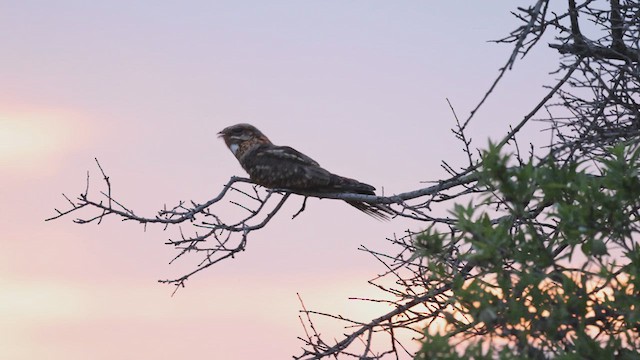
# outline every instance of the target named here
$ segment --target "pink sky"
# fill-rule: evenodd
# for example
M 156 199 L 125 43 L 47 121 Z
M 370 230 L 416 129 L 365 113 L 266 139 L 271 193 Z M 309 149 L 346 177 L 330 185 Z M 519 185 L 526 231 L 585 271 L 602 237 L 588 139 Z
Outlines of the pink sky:
M 176 296 L 170 297 L 172 288 L 155 282 L 188 271 L 188 264 L 167 265 L 174 252 L 163 244 L 173 234 L 107 218 L 102 225 L 75 225 L 70 216 L 51 223 L 42 221 L 66 205 L 61 193 L 76 197 L 83 189 L 87 169 L 99 187 L 94 157 L 98 157 L 113 182 L 115 197 L 148 217 L 164 205 L 191 199 L 202 203 L 217 194 L 231 175 L 245 175 L 216 133 L 228 125 L 248 121 L 264 131 L 275 143 L 290 145 L 311 156 L 331 171 L 367 182 L 390 194 L 418 188 L 421 181 L 445 178 L 440 160 L 454 164 L 465 159 L 449 129 L 455 124 L 445 99 L 449 98 L 462 118 L 476 104 L 505 61 L 511 49 L 486 42 L 508 33 L 516 23 L 508 13 L 515 5 L 510 1 L 488 3 L 355 1 L 351 2 L 249 1 L 197 1 L 186 3 L 164 1 L 52 2 L 26 0 L 3 5 L 0 14 L 0 115 L 0 320 L 0 359 L 164 359 L 189 358 L 240 359 L 282 359 L 300 353 L 297 292 L 311 309 L 369 319 L 383 312 L 346 298 L 379 295 L 366 281 L 382 270 L 375 260 L 356 250 L 359 245 L 386 250 L 384 238 L 408 229 L 418 230 L 426 225 L 400 220 L 380 224 L 340 202 L 311 200 L 303 214 L 291 221 L 301 199 L 292 200 L 266 229 L 252 235 L 247 251 L 194 277 Z M 556 58 L 543 47 L 507 77 L 470 128 L 477 148 L 503 136 L 506 124 L 516 124 L 539 97 Z M 327 322 L 325 331 L 339 338 L 341 329 Z

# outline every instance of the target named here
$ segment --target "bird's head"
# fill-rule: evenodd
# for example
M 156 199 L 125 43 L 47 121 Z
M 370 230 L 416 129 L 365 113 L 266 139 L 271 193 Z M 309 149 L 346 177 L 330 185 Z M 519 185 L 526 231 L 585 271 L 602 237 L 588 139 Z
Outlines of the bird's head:
M 255 145 L 264 144 L 271 144 L 270 140 L 259 130 L 250 124 L 242 123 L 227 127 L 217 134 L 226 142 L 225 143 L 235 156 L 239 158 L 244 151 Z

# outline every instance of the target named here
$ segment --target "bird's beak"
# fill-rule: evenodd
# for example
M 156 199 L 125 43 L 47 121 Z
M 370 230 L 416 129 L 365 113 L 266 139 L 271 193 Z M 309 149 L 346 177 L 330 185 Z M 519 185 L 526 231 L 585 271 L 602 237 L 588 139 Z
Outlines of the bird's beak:
M 224 131 L 224 130 L 217 133 L 219 138 L 222 138 L 224 135 Z

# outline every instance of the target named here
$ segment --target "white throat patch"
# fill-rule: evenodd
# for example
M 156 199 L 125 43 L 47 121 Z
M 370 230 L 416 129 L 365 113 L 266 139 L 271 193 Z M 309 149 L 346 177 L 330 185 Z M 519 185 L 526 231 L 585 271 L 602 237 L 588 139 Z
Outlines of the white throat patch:
M 230 148 L 231 151 L 235 156 L 236 154 L 239 149 L 239 145 L 237 144 L 230 144 L 229 148 Z

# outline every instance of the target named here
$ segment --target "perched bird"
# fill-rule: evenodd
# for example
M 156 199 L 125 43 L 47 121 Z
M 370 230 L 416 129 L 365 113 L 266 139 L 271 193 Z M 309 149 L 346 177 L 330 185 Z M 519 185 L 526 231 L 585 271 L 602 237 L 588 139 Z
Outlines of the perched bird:
M 348 178 L 333 174 L 321 167 L 317 162 L 306 155 L 290 147 L 274 145 L 260 130 L 249 124 L 237 124 L 226 128 L 218 133 L 223 139 L 228 147 L 238 160 L 240 164 L 249 175 L 252 181 L 262 186 L 273 189 L 283 189 L 301 193 L 351 193 L 371 195 L 375 195 L 373 186 Z M 344 200 L 359 210 L 375 218 L 386 221 L 393 212 L 384 205 L 348 200 Z

